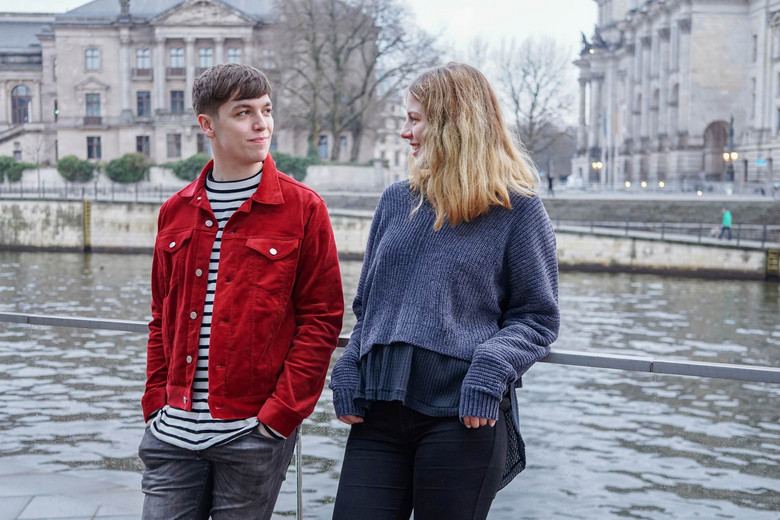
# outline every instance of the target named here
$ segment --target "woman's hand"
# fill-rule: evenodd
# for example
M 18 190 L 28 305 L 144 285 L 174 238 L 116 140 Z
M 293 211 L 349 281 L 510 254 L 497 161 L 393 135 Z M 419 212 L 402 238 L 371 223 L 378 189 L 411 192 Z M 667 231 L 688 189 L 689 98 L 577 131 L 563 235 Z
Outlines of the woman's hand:
M 489 420 L 485 418 L 481 418 L 468 416 L 464 416 L 463 421 L 464 425 L 468 428 L 477 428 L 488 425 L 491 427 L 495 427 L 496 421 L 494 420 Z
M 354 415 L 344 415 L 346 416 L 342 416 L 338 417 L 339 420 L 344 423 L 350 425 L 361 423 L 364 421 L 363 417 L 358 416 Z

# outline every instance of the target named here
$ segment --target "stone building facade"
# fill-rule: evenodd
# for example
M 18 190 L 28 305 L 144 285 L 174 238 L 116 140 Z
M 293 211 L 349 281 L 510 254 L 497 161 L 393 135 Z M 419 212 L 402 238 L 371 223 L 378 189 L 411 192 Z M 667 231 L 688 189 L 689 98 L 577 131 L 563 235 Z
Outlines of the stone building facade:
M 595 0 L 599 5 L 599 19 L 590 41 L 583 34 L 583 47 L 578 61 L 580 89 L 577 152 L 572 162 L 573 173 L 588 181 L 622 187 L 626 181 L 657 186 L 659 182 L 700 184 L 707 181 L 765 185 L 780 181 L 780 0 Z M 724 151 L 736 159 L 729 169 L 724 157 Z
M 265 70 L 273 86 L 277 68 L 269 41 L 273 38 L 270 0 L 95 0 L 63 14 L 0 13 L 0 155 L 12 155 L 25 161 L 51 163 L 68 154 L 104 162 L 130 152 L 141 152 L 157 165 L 209 151 L 208 141 L 199 130 L 191 102 L 191 87 L 196 76 L 214 64 L 233 62 L 248 63 Z M 271 148 L 301 156 L 308 150 L 305 130 L 277 126 Z M 318 151 L 326 157 L 337 140 L 325 132 L 319 136 Z M 360 160 L 367 161 L 373 156 L 373 136 L 366 136 L 371 141 L 362 143 Z M 352 135 L 339 137 L 338 145 L 349 154 Z

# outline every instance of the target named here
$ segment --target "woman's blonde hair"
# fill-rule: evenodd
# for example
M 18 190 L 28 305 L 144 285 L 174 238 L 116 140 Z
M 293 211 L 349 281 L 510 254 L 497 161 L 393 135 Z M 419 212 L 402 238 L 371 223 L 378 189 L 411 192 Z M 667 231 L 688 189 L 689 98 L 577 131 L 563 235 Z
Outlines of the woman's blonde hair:
M 427 199 L 434 209 L 436 217 L 433 229 L 440 230 L 446 218 L 452 226 L 471 221 L 495 205 L 511 209 L 510 192 L 532 197 L 539 177 L 535 166 L 523 148 L 516 146 L 504 123 L 497 97 L 484 75 L 474 67 L 459 63 L 449 63 L 443 66 L 426 71 L 413 81 L 409 89 L 410 94 L 418 100 L 424 111 L 427 122 L 422 137 L 419 158 L 409 157 L 411 189 L 420 194 L 420 201 L 413 211 L 417 211 Z

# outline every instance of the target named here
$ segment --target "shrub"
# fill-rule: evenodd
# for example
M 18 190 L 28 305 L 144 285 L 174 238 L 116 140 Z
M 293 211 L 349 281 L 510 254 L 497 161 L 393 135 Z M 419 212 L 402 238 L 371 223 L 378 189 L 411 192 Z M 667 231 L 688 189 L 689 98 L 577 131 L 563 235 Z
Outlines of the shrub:
M 9 182 L 17 182 L 21 179 L 23 170 L 36 168 L 36 165 L 28 163 L 20 162 L 9 156 L 0 156 L 0 182 L 2 182 L 4 178 L 7 178 Z
M 143 155 L 136 153 L 129 153 L 111 161 L 106 165 L 105 170 L 106 175 L 113 181 L 121 183 L 132 183 L 140 181 L 145 178 L 149 170 L 149 165 Z
M 298 181 L 303 181 L 306 176 L 308 166 L 319 162 L 316 158 L 291 156 L 291 155 L 279 152 L 274 152 L 272 155 L 277 168 L 281 171 L 291 176 Z
M 86 160 L 81 160 L 71 154 L 60 159 L 57 164 L 57 171 L 67 180 L 73 182 L 86 182 L 93 179 L 95 170 L 98 166 Z
M 195 179 L 200 173 L 206 164 L 212 158 L 206 154 L 197 154 L 185 159 L 164 165 L 173 170 L 174 174 L 179 178 L 184 180 L 191 181 Z

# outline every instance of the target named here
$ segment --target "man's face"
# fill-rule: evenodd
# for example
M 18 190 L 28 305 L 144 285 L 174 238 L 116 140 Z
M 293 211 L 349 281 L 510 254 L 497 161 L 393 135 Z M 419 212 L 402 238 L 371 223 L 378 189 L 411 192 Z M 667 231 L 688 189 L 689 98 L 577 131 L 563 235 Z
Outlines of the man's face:
M 220 106 L 216 117 L 202 116 L 208 120 L 200 122 L 205 134 L 210 138 L 215 157 L 219 157 L 222 161 L 232 163 L 237 166 L 260 163 L 264 161 L 269 151 L 274 125 L 270 96 L 266 94 L 259 98 L 236 100 L 231 99 Z

